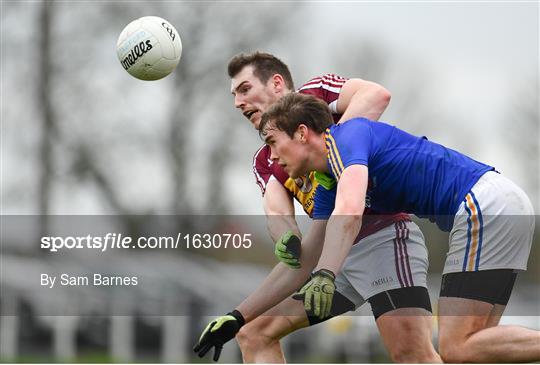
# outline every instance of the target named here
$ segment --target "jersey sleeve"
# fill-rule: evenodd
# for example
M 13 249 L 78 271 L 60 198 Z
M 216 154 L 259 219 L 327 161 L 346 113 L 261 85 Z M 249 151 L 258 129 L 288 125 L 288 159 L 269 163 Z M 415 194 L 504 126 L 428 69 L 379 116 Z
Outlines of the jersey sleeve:
M 315 193 L 314 202 L 314 206 L 312 216 L 313 219 L 322 220 L 328 219 L 331 215 L 334 209 L 335 204 L 336 192 L 337 191 L 335 187 L 329 190 L 328 190 L 321 185 L 318 185 Z
M 333 175 L 339 180 L 343 170 L 349 166 L 358 164 L 369 166 L 369 160 L 372 147 L 372 129 L 369 120 L 362 118 L 355 118 L 344 123 L 333 127 L 329 133 L 326 133 L 326 143 L 328 151 L 328 160 Z
M 313 78 L 297 90 L 300 93 L 312 95 L 325 101 L 329 106 L 333 114 L 337 114 L 337 100 L 341 91 L 341 89 L 347 80 L 347 79 L 337 75 L 331 74 L 325 74 L 325 75 Z
M 266 150 L 265 145 L 258 150 L 254 156 L 253 161 L 253 171 L 257 185 L 259 185 L 263 196 L 265 194 L 267 185 L 273 175 L 271 168 L 269 166 L 268 161 L 266 155 Z

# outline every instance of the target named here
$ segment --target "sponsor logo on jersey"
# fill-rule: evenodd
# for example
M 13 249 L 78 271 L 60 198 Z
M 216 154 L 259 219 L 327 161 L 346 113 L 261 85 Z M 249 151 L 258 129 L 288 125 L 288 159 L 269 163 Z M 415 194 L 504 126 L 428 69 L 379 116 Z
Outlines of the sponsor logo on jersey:
M 310 174 L 306 174 L 305 176 L 298 178 L 294 180 L 297 186 L 300 190 L 302 193 L 306 194 L 310 192 L 312 190 L 313 186 L 312 182 L 310 178 Z

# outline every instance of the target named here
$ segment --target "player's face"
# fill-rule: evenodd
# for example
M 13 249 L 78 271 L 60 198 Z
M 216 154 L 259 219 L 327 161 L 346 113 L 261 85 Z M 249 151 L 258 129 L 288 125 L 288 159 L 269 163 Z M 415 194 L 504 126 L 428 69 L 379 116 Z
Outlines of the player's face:
M 294 133 L 293 139 L 283 131 L 275 129 L 267 129 L 266 134 L 265 143 L 268 144 L 271 150 L 271 159 L 279 164 L 287 173 L 291 178 L 297 178 L 304 175 L 309 172 L 307 156 L 306 145 L 301 141 L 298 133 Z
M 249 65 L 242 69 L 236 76 L 232 78 L 231 89 L 234 99 L 235 107 L 239 109 L 242 113 L 253 125 L 255 129 L 259 128 L 262 114 L 275 102 L 279 99 L 280 95 L 274 90 L 272 79 L 269 79 L 267 83 L 263 84 L 253 73 L 253 66 Z

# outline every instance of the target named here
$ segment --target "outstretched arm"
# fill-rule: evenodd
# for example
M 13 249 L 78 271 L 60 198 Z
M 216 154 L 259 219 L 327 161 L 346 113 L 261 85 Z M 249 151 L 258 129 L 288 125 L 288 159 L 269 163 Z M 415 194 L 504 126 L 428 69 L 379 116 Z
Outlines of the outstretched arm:
M 311 226 L 309 231 L 302 241 L 302 247 L 303 253 L 301 259 L 301 269 L 292 270 L 282 263 L 278 264 L 267 277 L 258 289 L 254 292 L 237 307 L 237 310 L 241 312 L 247 323 L 276 305 L 295 292 L 306 281 L 317 262 L 321 253 L 326 222 L 323 220 L 315 220 Z
M 301 260 L 302 267 L 296 270 L 288 268 L 285 264 L 279 263 L 268 276 L 259 288 L 245 300 L 234 310 L 226 315 L 217 318 L 208 324 L 193 349 L 201 358 L 214 347 L 214 361 L 218 361 L 223 345 L 235 337 L 242 326 L 268 310 L 285 299 L 301 286 L 305 282 L 316 263 L 321 253 L 326 221 L 317 220 L 313 223 L 302 244 L 304 251 Z

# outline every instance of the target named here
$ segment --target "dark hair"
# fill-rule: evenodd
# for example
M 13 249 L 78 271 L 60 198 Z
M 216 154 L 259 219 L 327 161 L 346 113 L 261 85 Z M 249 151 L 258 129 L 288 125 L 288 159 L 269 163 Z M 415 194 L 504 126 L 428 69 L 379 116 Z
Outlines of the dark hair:
M 259 130 L 260 137 L 265 137 L 267 129 L 274 128 L 283 131 L 292 138 L 299 125 L 303 124 L 317 133 L 322 133 L 330 126 L 334 123 L 331 112 L 327 104 L 322 100 L 310 95 L 295 93 L 291 93 L 282 97 L 275 103 L 262 115 Z
M 294 90 L 294 84 L 288 66 L 279 59 L 271 54 L 259 52 L 257 52 L 250 54 L 244 54 L 242 53 L 235 56 L 229 61 L 228 68 L 228 74 L 230 78 L 232 78 L 242 71 L 245 67 L 250 65 L 254 67 L 254 75 L 264 84 L 275 74 L 280 74 L 284 79 L 286 87 L 291 90 Z

